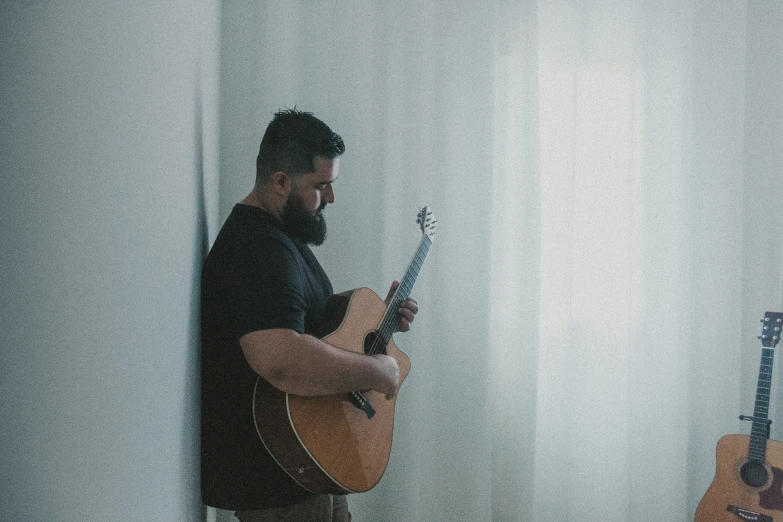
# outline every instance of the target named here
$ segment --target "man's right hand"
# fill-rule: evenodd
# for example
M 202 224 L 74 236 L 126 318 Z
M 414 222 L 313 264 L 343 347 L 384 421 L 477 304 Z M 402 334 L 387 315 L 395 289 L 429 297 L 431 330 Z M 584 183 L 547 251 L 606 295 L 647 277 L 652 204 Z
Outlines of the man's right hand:
M 399 384 L 400 370 L 397 361 L 393 357 L 383 354 L 378 354 L 371 356 L 378 361 L 379 372 L 377 384 L 373 388 L 374 390 L 384 394 L 387 400 L 392 399 L 396 394 L 399 388 Z

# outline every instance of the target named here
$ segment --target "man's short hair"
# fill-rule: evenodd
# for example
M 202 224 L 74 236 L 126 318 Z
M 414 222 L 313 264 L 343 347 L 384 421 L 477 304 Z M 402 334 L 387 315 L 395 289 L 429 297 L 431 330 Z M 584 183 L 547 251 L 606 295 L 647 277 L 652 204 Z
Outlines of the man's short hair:
M 282 171 L 291 176 L 297 176 L 315 171 L 314 158 L 320 156 L 331 159 L 340 155 L 346 150 L 342 138 L 311 113 L 300 111 L 295 108 L 281 110 L 275 114 L 273 119 L 268 125 L 260 145 L 256 163 L 256 183 L 264 183 L 274 172 Z

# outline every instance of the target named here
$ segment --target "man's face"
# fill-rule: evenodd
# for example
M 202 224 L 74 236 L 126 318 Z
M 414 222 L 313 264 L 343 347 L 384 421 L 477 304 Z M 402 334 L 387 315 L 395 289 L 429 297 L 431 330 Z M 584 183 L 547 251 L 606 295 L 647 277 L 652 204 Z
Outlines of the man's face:
M 315 169 L 313 173 L 304 174 L 292 181 L 292 189 L 282 211 L 281 219 L 294 237 L 308 244 L 318 245 L 322 244 L 326 236 L 326 223 L 322 212 L 326 205 L 335 201 L 332 184 L 338 177 L 338 158 L 330 159 L 318 156 L 314 160 Z

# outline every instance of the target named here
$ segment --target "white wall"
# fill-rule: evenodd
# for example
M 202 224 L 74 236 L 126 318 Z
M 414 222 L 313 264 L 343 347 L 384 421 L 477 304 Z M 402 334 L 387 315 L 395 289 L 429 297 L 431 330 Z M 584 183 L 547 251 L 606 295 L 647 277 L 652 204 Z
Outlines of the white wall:
M 1 2 L 0 12 L 0 369 L 0 519 L 12 521 L 45 520 L 196 520 L 203 516 L 198 491 L 198 419 L 197 278 L 207 234 L 205 210 L 215 207 L 216 98 L 219 9 L 217 0 L 166 2 Z

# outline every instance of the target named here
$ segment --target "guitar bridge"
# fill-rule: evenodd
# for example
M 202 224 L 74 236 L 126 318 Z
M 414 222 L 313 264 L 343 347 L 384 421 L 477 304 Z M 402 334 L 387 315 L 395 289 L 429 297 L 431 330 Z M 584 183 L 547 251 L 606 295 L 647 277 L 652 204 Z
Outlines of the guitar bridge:
M 349 399 L 352 404 L 361 410 L 365 412 L 368 418 L 369 419 L 373 417 L 375 413 L 374 409 L 366 398 L 359 392 L 351 392 L 349 395 Z
M 740 519 L 751 522 L 774 522 L 773 518 L 767 515 L 749 510 L 737 507 L 732 505 L 728 505 L 726 510 L 732 513 Z

